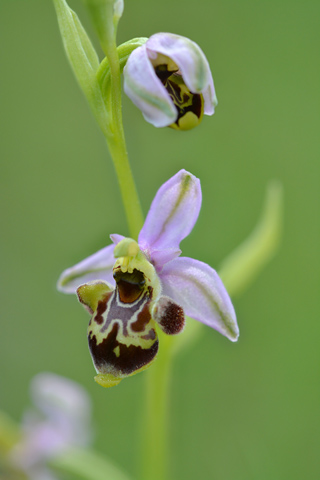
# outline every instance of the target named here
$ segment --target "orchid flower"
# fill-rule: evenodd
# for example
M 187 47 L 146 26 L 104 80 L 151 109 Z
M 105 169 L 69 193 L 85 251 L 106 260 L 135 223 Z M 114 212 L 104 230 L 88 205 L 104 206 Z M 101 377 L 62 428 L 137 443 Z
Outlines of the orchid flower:
M 197 44 L 185 37 L 168 33 L 158 33 L 150 37 L 145 44 L 135 49 L 131 54 L 124 69 L 124 88 L 125 92 L 137 107 L 141 109 L 144 117 L 147 121 L 157 127 L 169 126 L 176 129 L 188 130 L 196 126 L 201 122 L 203 115 L 212 115 L 217 102 L 212 76 L 208 62 L 203 52 Z
M 23 471 L 34 480 L 54 480 L 56 476 L 46 467 L 46 462 L 65 452 L 68 448 L 88 446 L 91 439 L 91 405 L 89 397 L 85 390 L 78 384 L 66 378 L 50 373 L 40 373 L 33 380 L 31 384 L 31 396 L 37 411 L 28 411 L 24 417 L 22 438 L 13 449 L 11 453 L 11 460 L 14 465 Z
M 183 330 L 185 314 L 215 329 L 232 341 L 236 341 L 239 334 L 234 308 L 223 284 L 217 273 L 207 264 L 195 259 L 180 256 L 181 252 L 179 244 L 192 231 L 200 211 L 202 198 L 200 180 L 185 170 L 181 170 L 158 189 L 139 235 L 138 241 L 115 234 L 111 236 L 112 244 L 100 250 L 76 265 L 64 271 L 58 282 L 58 290 L 67 293 L 77 293 L 80 301 L 92 315 L 88 330 L 89 347 L 97 373 L 96 381 L 104 386 L 112 386 L 118 384 L 122 378 L 136 373 L 148 367 L 156 356 L 158 349 L 158 340 L 156 324 L 167 334 L 176 334 Z

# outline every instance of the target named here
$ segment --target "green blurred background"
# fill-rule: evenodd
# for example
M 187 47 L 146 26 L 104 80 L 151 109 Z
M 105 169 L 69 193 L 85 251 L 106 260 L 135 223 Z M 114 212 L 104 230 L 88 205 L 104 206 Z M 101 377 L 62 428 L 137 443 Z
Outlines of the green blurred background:
M 285 193 L 284 237 L 278 254 L 241 298 L 234 299 L 241 333 L 239 343 L 233 344 L 211 329 L 175 363 L 171 398 L 170 448 L 172 455 L 172 476 L 175 480 L 196 478 L 230 480 L 319 479 L 319 391 L 319 106 L 320 69 L 319 64 L 319 1 L 206 0 L 127 0 L 118 35 L 119 43 L 137 36 L 148 36 L 162 30 L 188 36 L 202 46 L 212 67 L 219 105 L 213 118 L 206 117 L 200 127 L 188 133 L 152 127 L 144 121 L 141 114 L 125 97 L 124 106 L 125 129 L 134 174 L 145 214 L 158 187 L 183 167 L 202 179 L 203 207 L 195 229 L 182 245 L 183 253 L 219 267 L 220 261 L 250 233 L 260 215 L 267 182 L 275 177 L 282 181 Z M 88 389 L 93 401 L 97 448 L 110 456 L 132 474 L 137 468 L 136 432 L 143 421 L 143 374 L 127 380 L 115 389 L 105 390 L 93 382 L 94 371 L 87 348 L 86 331 L 88 316 L 72 296 L 63 296 L 54 289 L 60 272 L 109 243 L 108 233 L 128 233 L 114 170 L 103 138 L 66 61 L 52 2 L 40 0 L 0 0 L 1 82 L 1 191 L 2 202 L 1 237 L 1 407 L 18 421 L 29 402 L 29 381 L 38 371 L 52 371 L 78 381 Z M 98 44 L 81 1 L 70 1 L 94 40 Z

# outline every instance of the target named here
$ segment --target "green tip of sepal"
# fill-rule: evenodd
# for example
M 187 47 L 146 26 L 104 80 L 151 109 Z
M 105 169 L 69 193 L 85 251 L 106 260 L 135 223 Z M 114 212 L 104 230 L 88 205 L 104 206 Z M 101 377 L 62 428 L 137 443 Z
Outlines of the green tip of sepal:
M 117 385 L 121 382 L 122 378 L 120 378 L 116 377 L 111 374 L 99 374 L 94 377 L 95 382 L 99 384 L 101 386 L 105 388 L 109 388 Z

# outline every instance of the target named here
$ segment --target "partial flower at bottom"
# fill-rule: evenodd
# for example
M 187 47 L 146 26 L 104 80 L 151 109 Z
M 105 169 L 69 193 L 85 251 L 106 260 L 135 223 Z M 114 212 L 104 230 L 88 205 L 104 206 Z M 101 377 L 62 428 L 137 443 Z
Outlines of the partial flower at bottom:
M 26 411 L 22 426 L 22 436 L 20 442 L 16 444 L 11 453 L 11 461 L 15 467 L 23 471 L 31 480 L 56 480 L 56 477 L 47 466 L 48 461 L 65 452 L 71 447 L 86 447 L 91 441 L 91 404 L 89 396 L 80 385 L 66 378 L 50 373 L 39 373 L 31 382 L 31 398 L 36 409 Z
M 63 272 L 58 282 L 58 289 L 65 293 L 77 293 L 80 301 L 91 315 L 88 331 L 89 347 L 97 374 L 96 381 L 106 387 L 118 384 L 124 377 L 132 375 L 147 368 L 156 357 L 159 345 L 156 326 L 169 335 L 180 333 L 184 326 L 184 314 L 215 329 L 232 341 L 236 341 L 239 333 L 235 312 L 227 291 L 217 273 L 207 264 L 195 259 L 180 256 L 181 252 L 179 244 L 192 230 L 196 222 L 200 211 L 202 199 L 200 181 L 189 172 L 182 170 L 160 187 L 153 201 L 137 242 L 117 234 L 111 235 L 112 244 Z

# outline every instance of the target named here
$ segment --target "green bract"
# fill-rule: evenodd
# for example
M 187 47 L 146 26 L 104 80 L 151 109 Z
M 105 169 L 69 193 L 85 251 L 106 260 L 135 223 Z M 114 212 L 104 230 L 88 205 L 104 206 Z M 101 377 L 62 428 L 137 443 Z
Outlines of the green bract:
M 95 50 L 76 13 L 70 9 L 65 0 L 54 0 L 59 25 L 62 38 L 66 53 L 72 68 L 81 88 L 85 95 L 102 130 L 105 131 L 108 123 L 108 116 L 96 75 L 99 65 L 99 60 Z
M 68 59 L 80 86 L 86 97 L 100 127 L 106 137 L 112 136 L 112 102 L 110 97 L 111 75 L 111 69 L 110 65 L 119 62 L 119 76 L 122 71 L 131 53 L 146 42 L 148 38 L 134 38 L 116 48 L 115 39 L 117 25 L 123 10 L 123 0 L 86 0 L 86 4 L 90 13 L 103 49 L 108 56 L 114 57 L 113 51 L 117 53 L 118 59 L 105 57 L 101 63 L 95 50 L 77 15 L 67 4 L 65 0 L 54 0 L 61 34 Z

